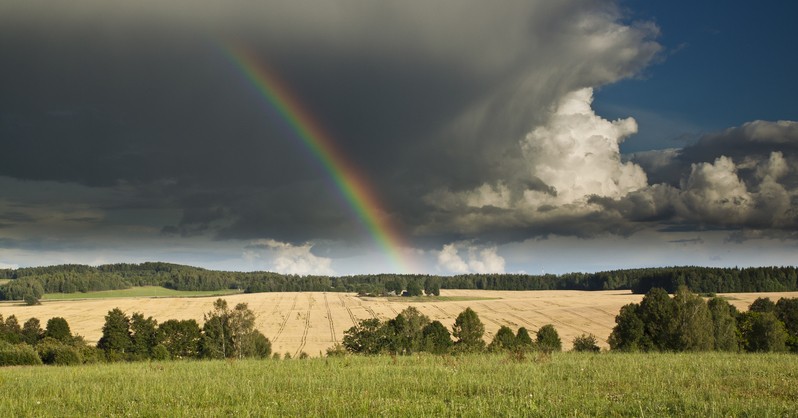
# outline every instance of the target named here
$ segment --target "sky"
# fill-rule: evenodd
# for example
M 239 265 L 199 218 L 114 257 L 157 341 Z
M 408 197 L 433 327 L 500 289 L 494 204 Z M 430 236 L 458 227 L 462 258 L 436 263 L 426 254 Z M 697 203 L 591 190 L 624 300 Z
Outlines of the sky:
M 0 6 L 0 268 L 73 263 L 90 264 L 165 261 L 223 270 L 270 270 L 290 274 L 433 273 L 557 273 L 677 265 L 722 266 L 796 265 L 798 251 L 798 56 L 794 52 L 796 4 L 781 1 L 712 3 L 624 1 L 397 1 L 333 0 L 323 2 L 175 0 L 38 2 L 9 0 Z

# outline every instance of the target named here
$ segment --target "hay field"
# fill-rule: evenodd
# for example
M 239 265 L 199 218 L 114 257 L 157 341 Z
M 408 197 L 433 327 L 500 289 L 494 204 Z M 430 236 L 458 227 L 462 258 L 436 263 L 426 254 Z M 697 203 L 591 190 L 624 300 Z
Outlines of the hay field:
M 397 298 L 360 298 L 353 294 L 318 292 L 241 294 L 222 297 L 232 306 L 241 302 L 247 303 L 257 316 L 256 327 L 272 341 L 274 352 L 297 354 L 303 351 L 315 357 L 343 338 L 343 332 L 357 321 L 374 317 L 384 320 L 394 317 L 407 306 L 414 306 L 434 320 L 438 320 L 450 327 L 459 313 L 469 306 L 478 313 L 486 327 L 486 340 L 490 341 L 500 325 L 506 325 L 514 330 L 522 326 L 533 332 L 548 322 L 556 327 L 564 343 L 564 349 L 570 349 L 572 338 L 583 333 L 594 333 L 604 348 L 614 323 L 614 319 L 622 305 L 639 301 L 643 297 L 627 291 L 511 291 L 441 290 L 442 296 L 462 298 L 495 298 L 488 300 L 473 300 L 410 302 Z M 50 317 L 59 316 L 66 318 L 73 332 L 82 335 L 92 344 L 100 338 L 105 314 L 116 306 L 129 314 L 141 312 L 162 322 L 168 319 L 195 319 L 202 324 L 204 314 L 210 310 L 216 297 L 172 298 L 133 297 L 69 301 L 44 301 L 40 306 L 25 306 L 18 302 L 0 302 L 0 313 L 5 317 L 16 315 L 21 324 L 31 317 L 38 317 L 44 324 Z M 775 301 L 782 297 L 798 297 L 798 292 L 781 293 L 738 293 L 725 295 L 732 304 L 743 310 L 757 297 L 769 297 Z

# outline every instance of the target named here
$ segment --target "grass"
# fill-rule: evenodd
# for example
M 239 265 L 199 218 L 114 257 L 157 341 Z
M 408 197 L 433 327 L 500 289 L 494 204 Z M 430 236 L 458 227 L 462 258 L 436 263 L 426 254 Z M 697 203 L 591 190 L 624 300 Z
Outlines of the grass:
M 48 293 L 42 296 L 42 300 L 64 300 L 87 299 L 122 298 L 129 297 L 191 297 L 220 296 L 240 293 L 240 291 L 235 289 L 228 289 L 213 291 L 183 291 L 165 288 L 158 286 L 142 286 L 140 287 L 133 287 L 126 289 L 116 290 L 98 291 L 83 293 L 79 292 L 73 293 Z
M 0 285 L 3 285 L 8 283 L 12 280 L 10 279 L 0 279 Z
M 793 355 L 761 354 L 594 354 L 562 353 L 547 359 L 534 358 L 519 362 L 501 354 L 454 357 L 415 356 L 407 357 L 354 357 L 295 360 L 164 362 L 54 367 L 40 366 L 7 368 L 0 376 L 0 392 L 14 395 L 0 397 L 0 416 L 463 416 L 793 416 L 798 408 L 798 363 Z

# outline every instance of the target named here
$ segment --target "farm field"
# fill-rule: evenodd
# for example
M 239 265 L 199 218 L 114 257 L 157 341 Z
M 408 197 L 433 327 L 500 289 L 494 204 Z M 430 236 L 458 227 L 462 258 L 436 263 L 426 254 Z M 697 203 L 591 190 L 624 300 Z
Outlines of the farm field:
M 159 286 L 141 286 L 127 289 L 98 291 L 83 293 L 79 292 L 73 293 L 50 293 L 43 295 L 42 300 L 62 300 L 95 299 L 120 298 L 129 297 L 192 297 L 215 296 L 223 296 L 240 293 L 240 291 L 233 289 L 229 289 L 213 291 L 183 291 L 166 288 Z
M 27 366 L 6 369 L 0 377 L 0 391 L 14 395 L 0 397 L 0 416 L 374 416 L 703 416 L 793 416 L 798 408 L 798 364 L 790 354 L 666 353 L 632 354 L 627 353 L 556 353 L 550 357 L 531 356 L 520 360 L 504 355 L 429 356 L 355 356 L 299 360 L 184 361 L 99 364 L 70 367 Z
M 488 342 L 501 325 L 506 325 L 514 330 L 522 326 L 533 332 L 545 324 L 552 323 L 559 332 L 565 350 L 570 349 L 572 339 L 583 333 L 594 333 L 604 348 L 619 309 L 627 303 L 639 302 L 642 296 L 626 291 L 513 291 L 441 290 L 442 300 L 417 301 L 398 298 L 360 298 L 353 294 L 322 292 L 236 294 L 222 297 L 232 306 L 243 301 L 257 314 L 256 327 L 271 340 L 274 352 L 296 355 L 304 351 L 312 356 L 319 356 L 329 347 L 341 341 L 344 331 L 360 320 L 370 318 L 391 319 L 408 306 L 413 306 L 432 319 L 451 327 L 456 316 L 467 307 L 475 309 L 485 326 Z M 140 312 L 161 322 L 170 319 L 194 319 L 202 323 L 204 314 L 210 310 L 217 296 L 188 298 L 140 297 L 47 301 L 38 306 L 26 306 L 18 302 L 0 302 L 0 313 L 5 317 L 15 315 L 21 323 L 31 317 L 37 317 L 43 322 L 54 316 L 65 317 L 73 332 L 83 336 L 92 344 L 100 338 L 105 314 L 116 306 L 129 314 Z M 733 305 L 744 310 L 758 297 L 769 297 L 774 300 L 783 297 L 798 297 L 798 292 L 779 293 L 738 293 L 725 295 Z

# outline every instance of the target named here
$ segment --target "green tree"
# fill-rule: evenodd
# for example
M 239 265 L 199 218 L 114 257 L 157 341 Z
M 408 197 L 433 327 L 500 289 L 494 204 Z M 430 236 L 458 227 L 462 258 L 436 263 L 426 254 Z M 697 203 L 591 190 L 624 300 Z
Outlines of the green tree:
M 23 300 L 27 306 L 31 306 L 40 305 L 41 303 L 39 299 L 33 292 L 28 292 L 30 293 L 26 293 L 23 297 Z
M 73 338 L 68 322 L 63 317 L 53 317 L 48 320 L 44 334 L 45 337 L 50 337 L 62 342 L 67 343 L 71 342 Z
M 40 322 L 37 318 L 31 318 L 25 322 L 22 329 L 22 341 L 28 344 L 33 346 L 37 344 L 40 339 L 43 338 L 44 331 L 41 329 Z
M 102 336 L 98 342 L 97 347 L 104 351 L 109 361 L 118 361 L 127 359 L 132 345 L 130 327 L 130 320 L 126 314 L 118 308 L 113 308 L 105 317 L 105 322 L 102 329 Z
M 503 351 L 507 351 L 515 349 L 515 345 L 516 341 L 515 335 L 509 327 L 505 326 L 501 326 L 488 346 L 488 350 L 495 352 Z
M 416 308 L 411 306 L 403 310 L 398 316 L 402 316 L 405 320 L 401 332 L 400 338 L 402 339 L 405 353 L 408 354 L 422 350 L 423 330 L 430 322 L 430 318 L 422 313 Z
M 231 357 L 233 353 L 233 343 L 229 325 L 230 311 L 226 301 L 220 298 L 215 301 L 213 305 L 213 310 L 204 315 L 205 322 L 203 327 L 202 352 L 204 357 L 209 358 L 221 359 Z
M 629 351 L 635 351 L 640 350 L 641 341 L 644 336 L 644 325 L 637 313 L 639 305 L 634 303 L 623 306 L 615 319 L 616 324 L 608 340 L 610 346 L 612 350 Z
M 267 358 L 271 355 L 272 345 L 270 341 L 267 337 L 257 330 L 252 330 L 251 332 L 245 335 L 242 341 L 242 352 L 245 357 L 256 358 Z
M 132 360 L 141 360 L 153 358 L 153 348 L 159 344 L 158 326 L 157 321 L 150 317 L 146 318 L 140 313 L 133 313 L 130 320 L 131 342 L 130 352 Z
M 475 311 L 468 307 L 456 317 L 452 334 L 456 339 L 455 345 L 459 351 L 471 352 L 480 351 L 485 348 L 485 343 L 482 338 L 484 334 L 484 326 Z
M 408 296 L 412 297 L 421 296 L 422 294 L 422 287 L 418 280 L 416 279 L 412 279 L 407 283 L 407 288 Z
M 718 297 L 713 297 L 707 304 L 712 318 L 714 342 L 714 349 L 718 351 L 730 351 L 735 352 L 739 350 L 739 345 L 736 319 L 732 314 L 732 310 L 733 306 L 723 299 Z
M 762 313 L 771 312 L 776 312 L 776 304 L 771 300 L 767 297 L 760 297 L 755 299 L 749 307 L 749 312 L 758 312 Z
M 674 342 L 673 329 L 674 311 L 675 307 L 673 302 L 666 291 L 661 288 L 653 288 L 646 293 L 637 309 L 637 315 L 643 323 L 644 333 L 638 344 L 640 349 L 644 351 L 655 350 L 667 350 L 673 346 Z
M 430 353 L 437 354 L 444 354 L 449 352 L 453 344 L 449 330 L 439 321 L 436 320 L 431 322 L 424 327 L 422 331 L 423 345 L 423 350 Z
M 740 329 L 741 337 L 745 350 L 751 352 L 769 352 L 773 351 L 778 352 L 786 350 L 786 343 L 788 336 L 783 323 L 779 320 L 773 312 L 753 312 L 749 311 L 741 314 Z
M 230 328 L 229 332 L 232 345 L 232 351 L 234 356 L 238 358 L 242 358 L 255 355 L 254 346 L 254 339 L 259 338 L 255 331 L 255 315 L 253 311 L 249 309 L 247 303 L 238 303 L 230 314 L 229 320 L 227 322 Z
M 598 342 L 596 338 L 593 334 L 582 334 L 582 335 L 575 337 L 573 341 L 573 351 L 580 352 L 600 352 L 600 347 L 598 346 Z
M 714 349 L 714 333 L 712 317 L 705 301 L 699 296 L 688 291 L 686 287 L 681 286 L 674 296 L 674 313 L 673 322 L 674 336 L 672 348 L 679 351 L 707 351 Z
M 177 320 L 171 319 L 160 324 L 158 331 L 160 335 L 159 339 L 170 355 L 170 357 L 178 359 L 185 358 L 195 358 L 200 356 L 200 342 L 202 338 L 201 330 L 198 324 L 194 319 L 186 320 Z
M 382 336 L 385 342 L 384 350 L 392 354 L 409 354 L 411 350 L 411 340 L 408 335 L 408 326 L 406 318 L 400 314 L 396 317 L 385 322 L 378 331 L 378 335 Z
M 381 334 L 381 325 L 380 319 L 372 318 L 360 321 L 358 325 L 350 328 L 344 332 L 344 336 L 342 340 L 342 345 L 350 352 L 360 354 L 379 354 L 386 346 L 383 336 Z
M 429 295 L 440 296 L 441 281 L 440 277 L 430 276 L 425 279 L 424 287 L 424 291 L 426 295 L 431 296 Z
M 15 315 L 10 315 L 4 322 L 2 316 L 0 314 L 0 341 L 5 341 L 14 344 L 18 343 L 22 341 L 22 331 L 20 327 L 17 319 Z
M 515 348 L 524 351 L 529 351 L 534 348 L 534 344 L 532 339 L 528 331 L 525 327 L 520 327 L 517 331 L 515 338 Z
M 562 351 L 562 342 L 554 326 L 550 324 L 546 324 L 537 331 L 536 340 L 536 345 L 538 349 L 546 353 L 557 352 Z
M 781 298 L 776 304 L 776 316 L 784 323 L 788 336 L 787 344 L 790 350 L 794 352 L 798 351 L 798 298 Z

